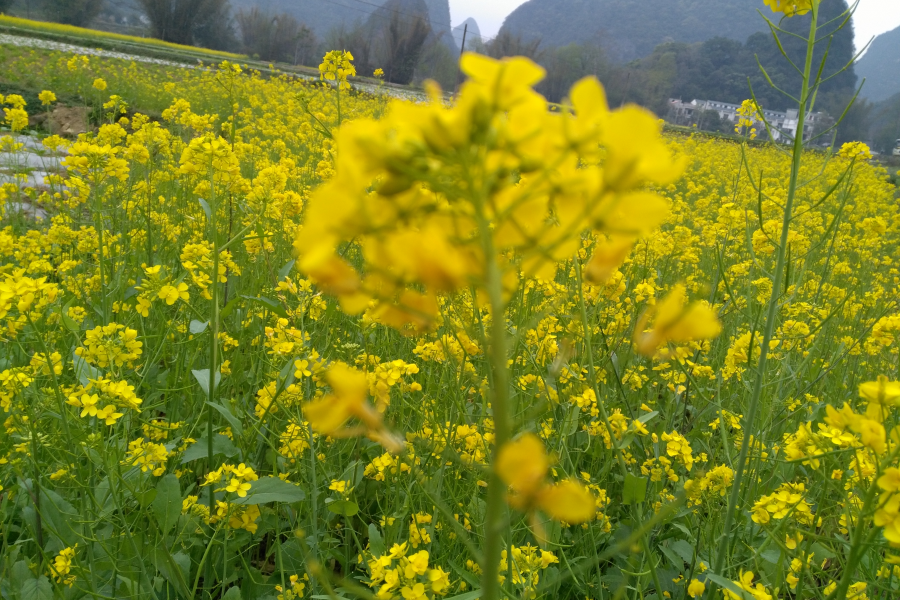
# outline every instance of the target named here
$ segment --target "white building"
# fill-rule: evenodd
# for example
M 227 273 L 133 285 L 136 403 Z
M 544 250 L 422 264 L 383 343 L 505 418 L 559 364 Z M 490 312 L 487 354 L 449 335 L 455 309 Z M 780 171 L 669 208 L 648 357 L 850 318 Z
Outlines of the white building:
M 704 113 L 708 111 L 717 112 L 722 122 L 728 123 L 734 126 L 739 120 L 737 112 L 741 105 L 712 100 L 701 100 L 695 99 L 688 103 L 683 102 L 679 99 L 670 99 L 668 120 L 675 124 L 689 126 L 695 125 L 702 130 Z M 786 141 L 793 140 L 798 126 L 798 109 L 793 109 L 783 112 L 763 109 L 763 114 L 770 127 L 775 141 Z M 804 140 L 809 140 L 829 119 L 828 114 L 821 112 L 815 112 L 808 115 L 804 132 Z M 765 125 L 759 120 L 753 125 L 761 136 L 765 130 Z

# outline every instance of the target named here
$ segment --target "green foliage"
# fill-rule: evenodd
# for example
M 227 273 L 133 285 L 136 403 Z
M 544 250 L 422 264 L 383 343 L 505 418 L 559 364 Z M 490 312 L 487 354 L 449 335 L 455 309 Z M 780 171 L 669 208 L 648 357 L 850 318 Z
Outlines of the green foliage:
M 871 138 L 875 149 L 882 153 L 889 154 L 893 148 L 897 139 L 900 139 L 900 93 L 874 106 L 872 112 Z
M 615 60 L 628 61 L 646 56 L 658 45 L 668 41 L 701 42 L 718 35 L 743 41 L 752 33 L 766 30 L 756 11 L 764 8 L 762 0 L 644 0 L 638 2 L 631 0 L 530 0 L 519 7 L 508 16 L 501 29 L 541 39 L 543 47 L 556 47 L 574 43 L 600 43 Z
M 104 5 L 104 0 L 42 0 L 41 4 L 44 12 L 47 17 L 55 21 L 69 25 L 84 26 L 89 25 L 99 13 Z M 0 9 L 2 9 L 2 3 L 0 3 Z
M 223 20 L 222 13 L 227 13 L 229 9 L 227 0 L 138 0 L 150 22 L 153 36 L 165 41 L 183 44 L 192 44 L 195 37 L 195 29 L 199 26 Z
M 292 15 L 285 13 L 274 15 L 255 7 L 248 11 L 239 11 L 235 17 L 239 25 L 242 45 L 245 53 L 269 61 L 296 62 L 298 51 L 302 44 L 315 45 L 315 36 L 309 28 L 302 26 Z

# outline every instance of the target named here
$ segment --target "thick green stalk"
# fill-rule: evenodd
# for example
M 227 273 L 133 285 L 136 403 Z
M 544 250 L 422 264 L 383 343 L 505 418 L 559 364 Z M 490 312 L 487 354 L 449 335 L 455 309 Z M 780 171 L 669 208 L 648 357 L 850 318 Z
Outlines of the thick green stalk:
M 505 320 L 505 304 L 503 298 L 502 277 L 490 224 L 479 205 L 479 227 L 486 268 L 485 281 L 491 309 L 491 320 L 489 342 L 489 358 L 492 378 L 491 401 L 495 437 L 492 464 L 496 461 L 498 451 L 511 438 L 511 423 L 509 389 L 509 375 L 507 363 L 508 347 Z M 492 469 L 489 475 L 484 530 L 484 542 L 485 546 L 482 582 L 483 600 L 498 600 L 500 596 L 499 571 L 503 541 L 502 534 L 506 521 L 506 485 Z
M 782 288 L 787 252 L 788 237 L 804 145 L 804 128 L 810 92 L 810 76 L 817 29 L 818 7 L 814 6 L 811 12 L 811 19 L 799 106 L 798 124 L 793 143 L 791 173 L 783 217 L 781 234 L 778 249 L 772 291 L 767 308 L 765 327 L 752 394 L 747 411 L 747 417 L 744 423 L 744 434 L 738 460 L 735 466 L 734 479 L 725 516 L 723 531 L 716 558 L 714 570 L 717 574 L 721 574 L 731 542 L 734 517 L 741 495 L 743 476 L 749 451 L 750 441 L 755 431 L 755 423 L 765 378 L 770 343 L 773 337 L 778 314 L 779 300 L 779 293 Z

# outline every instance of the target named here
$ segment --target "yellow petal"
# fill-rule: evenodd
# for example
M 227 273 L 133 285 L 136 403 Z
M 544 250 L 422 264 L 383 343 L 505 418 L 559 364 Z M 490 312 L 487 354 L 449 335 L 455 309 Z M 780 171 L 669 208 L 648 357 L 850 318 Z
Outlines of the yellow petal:
M 539 500 L 539 507 L 552 518 L 572 524 L 583 523 L 595 517 L 596 511 L 595 499 L 589 490 L 575 480 L 567 480 L 554 485 L 548 486 L 542 490 Z
M 518 493 L 528 496 L 537 492 L 542 485 L 549 469 L 549 460 L 543 444 L 537 436 L 531 433 L 526 433 L 515 440 L 505 444 L 498 453 L 494 467 L 496 472 L 505 483 Z
M 624 261 L 630 253 L 634 242 L 633 238 L 615 238 L 605 241 L 598 242 L 591 258 L 585 268 L 585 277 L 589 282 L 601 284 L 606 282 L 615 271 Z

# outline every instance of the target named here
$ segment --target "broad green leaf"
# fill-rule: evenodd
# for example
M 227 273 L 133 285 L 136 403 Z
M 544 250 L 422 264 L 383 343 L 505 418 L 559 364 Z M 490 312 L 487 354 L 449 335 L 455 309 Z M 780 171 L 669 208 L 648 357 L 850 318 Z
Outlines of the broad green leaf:
M 261 504 L 272 502 L 279 502 L 292 503 L 301 501 L 305 499 L 305 494 L 303 490 L 291 483 L 284 481 L 277 477 L 265 477 L 251 483 L 251 487 L 246 497 L 233 500 L 233 504 L 242 504 L 246 505 Z
M 68 311 L 74 300 L 74 299 L 66 303 L 60 310 L 60 318 L 65 328 L 74 333 L 79 333 L 81 328 L 72 318 L 68 316 Z
M 153 502 L 158 494 L 158 489 L 152 488 L 147 490 L 141 491 L 136 491 L 132 494 L 138 501 L 141 506 L 146 507 L 152 505 Z M 125 495 L 130 494 L 126 490 Z
M 74 506 L 53 490 L 46 488 L 41 488 L 41 515 L 44 520 L 44 524 L 59 538 L 65 546 L 72 546 L 81 539 L 79 522 L 83 519 Z
M 101 372 L 92 366 L 84 359 L 73 352 L 73 361 L 75 373 L 82 385 L 86 387 L 89 383 L 89 379 L 98 379 L 102 376 Z
M 158 524 L 163 535 L 166 535 L 175 524 L 181 513 L 182 504 L 181 491 L 179 481 L 176 475 L 172 474 L 167 474 L 158 481 L 156 488 L 157 494 L 152 503 L 152 508 Z
M 369 547 L 373 556 L 379 556 L 385 553 L 385 543 L 380 531 L 374 523 L 370 523 L 368 526 Z
M 208 203 L 202 198 L 198 198 L 198 201 L 202 207 L 206 215 L 208 222 L 211 222 L 212 212 L 210 207 Z
M 23 582 L 20 591 L 20 596 L 21 600 L 54 600 L 53 589 L 51 584 L 46 576 L 42 576 L 36 579 L 28 579 Z
M 223 319 L 229 315 L 233 311 L 235 307 L 239 302 L 241 298 L 239 297 L 235 297 L 228 301 L 228 302 L 222 309 L 219 313 L 220 319 Z
M 661 552 L 668 558 L 672 565 L 676 570 L 681 571 L 684 569 L 684 561 L 674 552 L 669 548 L 664 545 L 660 544 L 658 547 Z
M 208 396 L 209 394 L 209 389 L 210 369 L 204 369 L 202 370 L 192 370 L 192 372 L 204 392 Z M 218 387 L 221 380 L 221 373 L 217 371 L 215 374 L 215 380 L 214 387 Z
M 208 445 L 207 438 L 201 438 L 185 450 L 181 460 L 182 464 L 198 459 L 207 458 L 208 454 Z M 223 455 L 227 457 L 231 457 L 238 454 L 238 450 L 229 438 L 220 434 L 213 436 L 213 455 Z
M 629 473 L 625 477 L 623 492 L 623 503 L 627 504 L 636 503 L 640 503 L 644 501 L 646 497 L 647 479 L 643 477 L 638 477 Z
M 706 579 L 713 582 L 720 587 L 728 590 L 743 600 L 755 600 L 754 596 L 741 589 L 732 581 L 726 578 L 707 571 L 705 574 Z
M 359 511 L 359 507 L 355 502 L 348 500 L 334 500 L 336 501 L 326 502 L 326 506 L 328 510 L 336 514 L 348 517 L 356 515 Z
M 152 555 L 155 567 L 171 585 L 178 589 L 183 598 L 187 598 L 191 596 L 187 581 L 189 579 L 191 564 L 190 558 L 187 554 L 180 552 L 171 555 L 166 547 L 157 547 Z
M 13 564 L 10 570 L 10 582 L 15 589 L 21 589 L 22 585 L 29 579 L 33 578 L 33 575 L 28 567 L 27 561 L 23 560 L 19 560 Z
M 288 314 L 282 305 L 276 301 L 266 297 L 260 297 L 242 296 L 243 298 L 262 305 L 271 312 L 284 318 L 289 318 Z
M 230 424 L 235 435 L 239 437 L 243 434 L 243 426 L 240 420 L 232 413 L 228 407 L 218 403 L 213 403 L 207 402 L 205 403 L 218 411 Z
M 229 588 L 222 597 L 222 600 L 241 600 L 242 598 L 241 591 L 239 586 L 234 586 Z
M 288 276 L 296 261 L 295 259 L 292 259 L 281 268 L 278 273 L 278 282 L 282 281 Z
M 444 600 L 475 600 L 481 597 L 484 592 L 480 589 L 474 590 L 457 595 L 447 598 L 442 599 Z
M 691 564 L 694 559 L 694 547 L 688 542 L 684 540 L 677 540 L 670 545 L 671 549 L 687 564 Z
M 645 424 L 651 420 L 659 414 L 659 411 L 653 411 L 640 416 L 637 420 L 642 423 Z

